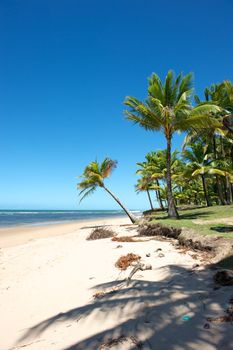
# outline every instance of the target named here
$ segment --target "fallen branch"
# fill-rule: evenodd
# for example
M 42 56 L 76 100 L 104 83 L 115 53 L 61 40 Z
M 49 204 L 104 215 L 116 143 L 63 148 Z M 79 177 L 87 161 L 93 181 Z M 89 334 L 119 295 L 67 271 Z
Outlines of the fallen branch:
M 134 274 L 139 270 L 141 271 L 150 270 L 152 269 L 152 266 L 149 264 L 142 263 L 138 262 L 132 270 L 129 275 L 127 279 L 126 278 L 127 284 L 128 287 L 129 283 L 131 280 Z

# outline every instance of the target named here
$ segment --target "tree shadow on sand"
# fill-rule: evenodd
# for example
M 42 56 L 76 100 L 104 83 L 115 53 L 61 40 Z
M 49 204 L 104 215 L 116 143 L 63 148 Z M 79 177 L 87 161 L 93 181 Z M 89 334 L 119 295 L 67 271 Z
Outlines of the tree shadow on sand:
M 87 305 L 81 306 L 53 316 L 37 324 L 26 332 L 19 341 L 22 342 L 30 338 L 36 338 L 50 327 L 62 322 L 73 321 L 77 324 L 77 334 L 82 332 L 82 327 L 90 327 L 93 322 L 99 324 L 99 330 L 94 334 L 86 338 L 78 341 L 63 350 L 86 350 L 109 349 L 148 349 L 171 350 L 183 349 L 187 350 L 200 349 L 210 350 L 219 349 L 229 350 L 233 344 L 231 335 L 233 326 L 229 324 L 208 324 L 206 318 L 220 315 L 227 306 L 232 290 L 228 287 L 223 287 L 219 289 L 214 288 L 214 284 L 212 279 L 213 271 L 207 269 L 199 271 L 177 266 L 171 265 L 147 271 L 147 277 L 152 273 L 155 280 L 162 268 L 165 278 L 156 282 L 147 280 L 135 279 L 127 286 L 124 281 L 114 281 L 94 286 L 94 291 L 106 291 L 100 299 L 95 299 Z M 126 344 L 126 339 L 135 341 L 130 346 Z M 118 347 L 114 347 L 114 341 L 118 343 Z M 114 326 L 107 328 L 109 324 Z

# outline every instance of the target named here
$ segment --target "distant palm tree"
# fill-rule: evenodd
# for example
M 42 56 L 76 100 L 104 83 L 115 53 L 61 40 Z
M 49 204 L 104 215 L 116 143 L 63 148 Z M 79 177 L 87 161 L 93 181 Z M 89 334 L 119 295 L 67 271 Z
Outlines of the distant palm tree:
M 227 158 L 231 159 L 230 166 L 227 170 L 233 171 L 233 85 L 231 81 L 226 80 L 218 84 L 212 84 L 210 88 L 206 88 L 204 92 L 205 98 L 206 101 L 201 102 L 199 98 L 195 95 L 195 99 L 197 103 L 213 103 L 221 107 L 221 112 L 219 115 L 222 121 L 222 130 L 217 129 L 217 133 L 213 137 L 213 151 L 215 155 L 215 159 L 218 163 L 219 160 L 226 162 Z M 232 204 L 232 186 L 229 181 L 229 176 L 225 176 L 226 199 L 223 195 L 222 188 L 218 176 L 216 176 L 219 197 L 222 204 Z M 217 147 L 219 142 L 219 148 Z
M 150 185 L 151 183 L 150 189 L 153 189 L 156 191 L 156 197 L 161 209 L 164 210 L 163 202 L 162 201 L 160 192 L 162 188 L 159 182 L 163 183 L 166 182 L 167 175 L 166 156 L 166 150 L 160 150 L 148 153 L 145 157 L 146 161 L 138 163 L 139 168 L 135 174 L 141 175 L 145 178 L 150 179 Z M 179 151 L 175 151 L 171 153 L 171 176 L 172 178 L 178 175 L 177 172 L 179 169 L 181 161 L 177 158 Z M 152 188 L 152 183 L 154 186 Z
M 150 190 L 154 190 L 156 191 L 161 188 L 159 187 L 161 186 L 153 184 L 152 180 L 151 182 L 151 177 L 147 175 L 146 175 L 144 176 L 143 176 L 139 179 L 138 180 L 136 186 L 135 185 L 136 192 L 147 192 L 148 198 L 151 208 L 151 210 L 155 210 L 154 209 L 150 193 Z
M 175 80 L 173 71 L 169 71 L 163 85 L 158 75 L 154 74 L 149 78 L 148 95 L 144 103 L 134 97 L 126 97 L 125 103 L 130 109 L 125 111 L 127 118 L 128 119 L 138 124 L 146 130 L 158 131 L 162 130 L 166 138 L 167 143 L 166 158 L 167 175 L 166 173 L 167 185 L 168 216 L 174 218 L 179 218 L 173 197 L 172 192 L 171 165 L 171 143 L 173 135 L 176 131 L 186 131 L 192 128 L 207 128 L 213 125 L 217 127 L 219 124 L 217 120 L 212 117 L 212 113 L 219 112 L 220 108 L 212 104 L 208 104 L 202 105 L 192 108 L 191 104 L 192 86 L 192 75 L 191 73 L 183 77 L 180 73 Z
M 188 163 L 186 167 L 184 175 L 188 176 L 191 174 L 192 177 L 200 176 L 202 181 L 203 189 L 206 202 L 207 206 L 212 206 L 211 201 L 208 192 L 206 182 L 206 175 L 213 175 L 226 176 L 226 172 L 221 169 L 217 166 L 216 162 L 210 158 L 211 154 L 206 154 L 205 147 L 201 141 L 197 142 L 197 143 L 189 145 L 188 146 L 189 149 L 185 149 L 183 152 L 183 157 Z M 231 176 L 228 173 L 227 175 Z
M 117 161 L 115 161 L 109 158 L 105 158 L 103 162 L 99 163 L 96 161 L 91 162 L 84 170 L 83 174 L 81 175 L 82 181 L 77 184 L 77 189 L 81 190 L 79 194 L 81 197 L 81 201 L 87 196 L 91 194 L 99 187 L 103 188 L 107 192 L 108 192 L 121 207 L 125 212 L 130 219 L 133 224 L 137 221 L 135 217 L 127 210 L 116 196 L 106 187 L 104 183 L 104 179 L 109 177 L 114 169 L 115 169 L 117 165 Z

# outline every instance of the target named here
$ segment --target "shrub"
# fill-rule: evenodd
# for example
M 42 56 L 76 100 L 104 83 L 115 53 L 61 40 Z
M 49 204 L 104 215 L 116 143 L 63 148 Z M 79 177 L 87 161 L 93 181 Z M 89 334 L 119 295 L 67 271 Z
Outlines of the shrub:
M 180 235 L 181 231 L 181 229 L 167 226 L 164 226 L 158 223 L 157 224 L 153 224 L 147 223 L 148 224 L 141 225 L 138 229 L 139 235 L 142 236 L 162 236 L 167 237 L 176 238 Z
M 94 229 L 87 238 L 87 240 L 94 240 L 108 238 L 112 237 L 116 234 L 113 231 L 107 228 L 103 227 L 98 227 Z

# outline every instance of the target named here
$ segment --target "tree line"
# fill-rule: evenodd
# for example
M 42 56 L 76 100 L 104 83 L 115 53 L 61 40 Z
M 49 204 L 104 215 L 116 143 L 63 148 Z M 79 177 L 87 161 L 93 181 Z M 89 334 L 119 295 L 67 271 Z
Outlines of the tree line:
M 227 205 L 232 203 L 233 163 L 233 84 L 229 81 L 224 81 L 219 84 L 213 84 L 210 88 L 206 88 L 204 92 L 204 101 L 194 94 L 192 72 L 184 76 L 181 72 L 177 77 L 173 71 L 169 71 L 163 83 L 157 74 L 153 74 L 148 80 L 147 96 L 143 101 L 131 96 L 126 97 L 124 104 L 128 107 L 125 111 L 126 118 L 146 130 L 163 133 L 166 140 L 166 149 L 149 153 L 145 156 L 145 160 L 137 164 L 139 178 L 136 185 L 136 191 L 143 191 L 147 192 L 150 205 L 153 210 L 151 192 L 153 191 L 161 209 L 166 209 L 170 218 L 180 218 L 176 206 L 184 204 L 202 205 L 204 202 L 208 206 L 215 204 Z M 131 214 L 104 184 L 104 179 L 109 176 L 116 165 L 116 161 L 106 158 L 102 163 L 92 162 L 85 168 L 78 186 L 81 191 L 82 199 L 93 192 L 99 186 L 105 189 L 118 202 L 128 215 L 132 222 L 136 220 Z M 175 132 L 186 132 L 182 150 L 172 152 L 172 139 Z

